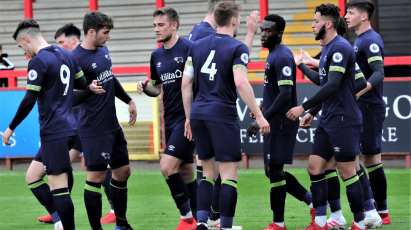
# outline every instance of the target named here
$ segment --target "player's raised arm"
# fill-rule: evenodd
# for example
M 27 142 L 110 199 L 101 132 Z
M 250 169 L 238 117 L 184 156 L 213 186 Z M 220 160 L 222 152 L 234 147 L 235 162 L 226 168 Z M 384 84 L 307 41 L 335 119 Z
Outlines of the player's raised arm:
M 247 45 L 249 49 L 249 52 L 250 54 L 253 46 L 253 40 L 256 33 L 258 29 L 258 25 L 260 20 L 260 16 L 259 11 L 253 11 L 250 16 L 247 16 L 246 25 L 247 23 L 248 32 L 245 39 L 244 44 L 246 44 Z
M 185 66 L 185 68 L 182 81 L 182 90 L 181 88 L 183 102 L 186 118 L 185 130 L 184 134 L 189 140 L 193 140 L 190 123 L 190 114 L 193 101 L 193 92 L 194 74 L 194 70 L 193 66 L 192 57 L 188 56 Z M 192 50 L 190 49 L 189 53 Z

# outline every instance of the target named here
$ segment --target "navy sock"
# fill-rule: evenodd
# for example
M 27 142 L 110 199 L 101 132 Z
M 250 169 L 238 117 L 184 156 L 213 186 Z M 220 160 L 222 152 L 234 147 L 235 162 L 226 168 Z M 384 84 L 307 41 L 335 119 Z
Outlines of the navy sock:
M 335 212 L 341 210 L 340 195 L 340 184 L 337 172 L 334 168 L 334 170 L 325 170 L 325 177 L 327 181 L 328 191 L 328 195 L 327 199 L 330 206 L 331 212 Z
M 203 176 L 203 167 L 201 166 L 196 166 L 196 176 L 197 182 L 199 185 Z
M 344 180 L 344 184 L 346 187 L 346 192 L 351 211 L 354 215 L 354 221 L 357 222 L 364 220 L 365 216 L 364 215 L 364 207 L 363 203 L 364 201 L 363 194 L 363 190 L 361 184 L 359 180 L 358 175 L 354 175 L 354 176 L 346 180 Z
M 93 230 L 97 230 L 101 229 L 101 225 L 100 221 L 102 214 L 102 202 L 101 187 L 101 183 L 97 183 L 88 181 L 86 181 L 86 183 L 84 191 L 84 200 L 87 213 L 90 225 Z
M 357 174 L 363 190 L 364 206 L 364 210 L 366 211 L 370 211 L 374 209 L 374 207 L 369 189 L 369 181 L 368 179 L 365 171 L 361 164 L 360 165 L 360 169 L 361 170 L 357 171 Z
M 321 174 L 317 175 L 310 175 L 311 185 L 310 189 L 311 189 L 312 198 L 313 206 L 315 209 L 315 216 L 326 216 L 327 208 L 327 204 L 328 190 L 327 181 L 325 178 L 325 174 Z
M 74 206 L 69 193 L 68 188 L 60 188 L 52 191 L 54 203 L 58 214 L 60 218 L 65 230 L 71 230 L 75 229 L 74 214 Z
M 286 192 L 287 192 L 285 176 L 281 175 L 282 176 L 270 176 L 270 185 L 271 183 L 270 196 L 271 209 L 273 212 L 273 222 L 284 222 L 284 212 L 285 206 Z
M 52 193 L 51 193 L 49 185 L 42 179 L 29 184 L 28 185 L 31 191 L 40 203 L 40 204 L 44 206 L 49 214 L 56 212 Z
M 217 220 L 220 218 L 220 214 L 219 201 L 221 187 L 222 183 L 220 175 L 219 175 L 215 183 L 215 185 L 213 191 L 212 201 L 210 211 L 210 220 Z
M 61 220 L 56 210 L 55 212 L 54 212 L 50 214 L 53 220 L 53 222 L 54 224 L 58 222 L 58 221 L 62 221 Z
M 111 209 L 112 210 L 114 210 L 113 203 L 110 196 L 110 181 L 112 177 L 112 170 L 111 168 L 107 168 L 107 171 L 105 179 L 102 185 L 107 198 L 109 203 L 110 203 Z
M 312 202 L 311 195 L 299 182 L 293 175 L 288 172 L 284 172 L 284 175 L 286 183 L 286 189 L 288 193 L 297 199 L 304 202 L 308 205 L 310 205 Z M 308 197 L 307 195 L 308 192 Z
M 367 168 L 373 195 L 374 195 L 374 200 L 376 201 L 377 211 L 379 211 L 388 210 L 387 205 L 387 183 L 385 174 L 381 163 Z
M 235 213 L 238 193 L 237 195 L 237 181 L 231 180 L 223 180 L 222 183 L 220 193 L 220 225 L 222 229 L 227 228 L 232 228 L 233 220 Z
M 197 182 L 195 178 L 192 179 L 187 181 L 185 181 L 188 192 L 189 197 L 190 205 L 194 219 L 198 220 L 197 219 L 197 198 L 198 186 Z
M 188 205 L 188 210 L 186 205 L 182 205 L 188 203 L 189 203 L 189 195 L 187 187 L 184 180 L 183 179 L 180 174 L 181 173 L 176 173 L 166 177 L 165 178 L 166 182 L 168 185 L 171 192 L 171 194 L 176 204 L 179 209 L 182 216 L 185 216 L 188 212 L 192 211 Z
M 206 177 L 202 177 L 201 181 L 198 187 L 197 204 L 197 216 L 198 220 L 197 222 L 207 223 L 209 213 L 209 209 L 212 201 L 212 193 L 215 182 L 213 179 Z
M 73 189 L 74 180 L 73 173 L 72 171 L 67 173 L 68 175 L 68 188 L 71 195 L 72 187 Z
M 115 214 L 116 218 L 116 222 L 117 226 L 122 227 L 129 227 L 129 225 L 126 218 L 127 204 L 127 191 L 128 193 L 127 185 L 127 181 L 116 181 L 115 179 L 111 178 L 110 187 L 110 194 L 113 204 Z

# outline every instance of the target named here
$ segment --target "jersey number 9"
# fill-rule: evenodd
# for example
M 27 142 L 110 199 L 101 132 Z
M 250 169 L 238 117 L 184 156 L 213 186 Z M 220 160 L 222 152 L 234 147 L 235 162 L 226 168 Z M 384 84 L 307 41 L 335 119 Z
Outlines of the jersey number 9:
M 211 63 L 213 59 L 215 54 L 215 50 L 211 50 L 211 51 L 206 61 L 202 67 L 201 69 L 201 73 L 204 73 L 209 74 L 209 79 L 210 81 L 214 81 L 214 76 L 217 72 L 217 71 L 216 67 L 215 69 L 216 63 Z M 211 68 L 209 68 L 207 67 L 211 64 Z
M 60 69 L 60 76 L 62 83 L 66 85 L 65 91 L 64 91 L 63 95 L 64 97 L 67 93 L 69 87 L 70 81 L 70 70 L 68 66 L 63 64 Z M 66 77 L 64 77 L 64 72 L 66 72 Z

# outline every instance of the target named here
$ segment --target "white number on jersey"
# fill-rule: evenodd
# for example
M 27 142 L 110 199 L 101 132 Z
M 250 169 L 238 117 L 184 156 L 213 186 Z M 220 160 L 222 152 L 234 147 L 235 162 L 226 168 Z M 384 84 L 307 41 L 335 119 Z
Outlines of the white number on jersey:
M 65 91 L 64 91 L 63 95 L 64 97 L 67 93 L 69 87 L 70 81 L 70 71 L 69 67 L 63 64 L 61 67 L 60 72 L 60 76 L 62 83 L 66 85 Z M 66 77 L 64 77 L 64 72 L 66 72 Z
M 217 72 L 217 71 L 216 67 L 215 69 L 216 63 L 211 63 L 211 62 L 214 57 L 215 53 L 215 50 L 211 50 L 211 51 L 206 61 L 202 67 L 201 69 L 201 73 L 205 73 L 209 74 L 209 79 L 210 81 L 214 81 L 214 76 Z M 211 68 L 209 68 L 207 67 L 211 64 Z
M 188 40 L 191 40 L 192 34 L 189 34 Z

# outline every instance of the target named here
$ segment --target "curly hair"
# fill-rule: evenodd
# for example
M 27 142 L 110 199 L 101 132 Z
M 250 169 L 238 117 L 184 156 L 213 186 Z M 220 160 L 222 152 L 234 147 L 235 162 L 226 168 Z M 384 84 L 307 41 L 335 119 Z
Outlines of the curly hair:
M 15 40 L 24 32 L 25 35 L 28 35 L 35 38 L 40 34 L 40 27 L 38 23 L 33 19 L 25 19 L 19 23 L 13 35 L 13 39 Z
M 72 23 L 67 23 L 67 24 L 60 28 L 59 28 L 55 34 L 54 39 L 56 39 L 62 35 L 63 34 L 65 34 L 66 37 L 74 36 L 79 40 L 81 36 L 81 32 L 79 28 L 78 28 Z
M 316 7 L 315 9 L 315 13 L 319 12 L 322 15 L 320 16 L 326 17 L 332 21 L 334 29 L 337 29 L 339 23 L 340 15 L 340 11 L 341 11 L 339 7 L 333 4 L 328 3 L 326 4 L 321 4 L 321 5 Z
M 97 34 L 101 28 L 102 29 L 106 27 L 110 29 L 114 29 L 114 22 L 112 18 L 105 14 L 99 11 L 90 11 L 92 12 L 87 12 L 85 16 L 84 15 L 83 26 L 84 34 L 87 35 L 87 34 L 90 29 L 94 29 Z
M 230 1 L 224 1 L 226 2 L 221 2 L 216 5 L 214 12 L 214 16 L 217 26 L 222 27 L 227 26 L 230 22 L 230 20 L 234 17 L 238 17 L 241 9 L 240 5 L 234 2 Z
M 348 2 L 347 2 L 345 6 L 345 8 L 346 12 L 349 8 L 355 8 L 361 13 L 367 13 L 368 18 L 369 22 L 370 20 L 373 15 L 375 11 L 375 6 L 373 2 L 369 0 L 352 0 Z
M 168 20 L 170 23 L 171 24 L 175 22 L 177 22 L 177 31 L 178 29 L 180 24 L 179 15 L 176 10 L 170 7 L 165 7 L 157 9 L 153 12 L 153 17 L 155 17 L 165 15 L 167 16 Z
M 283 17 L 280 16 L 276 14 L 270 14 L 266 16 L 265 15 L 264 20 L 269 21 L 275 22 L 276 24 L 277 32 L 279 32 L 284 31 L 286 23 L 286 22 Z

